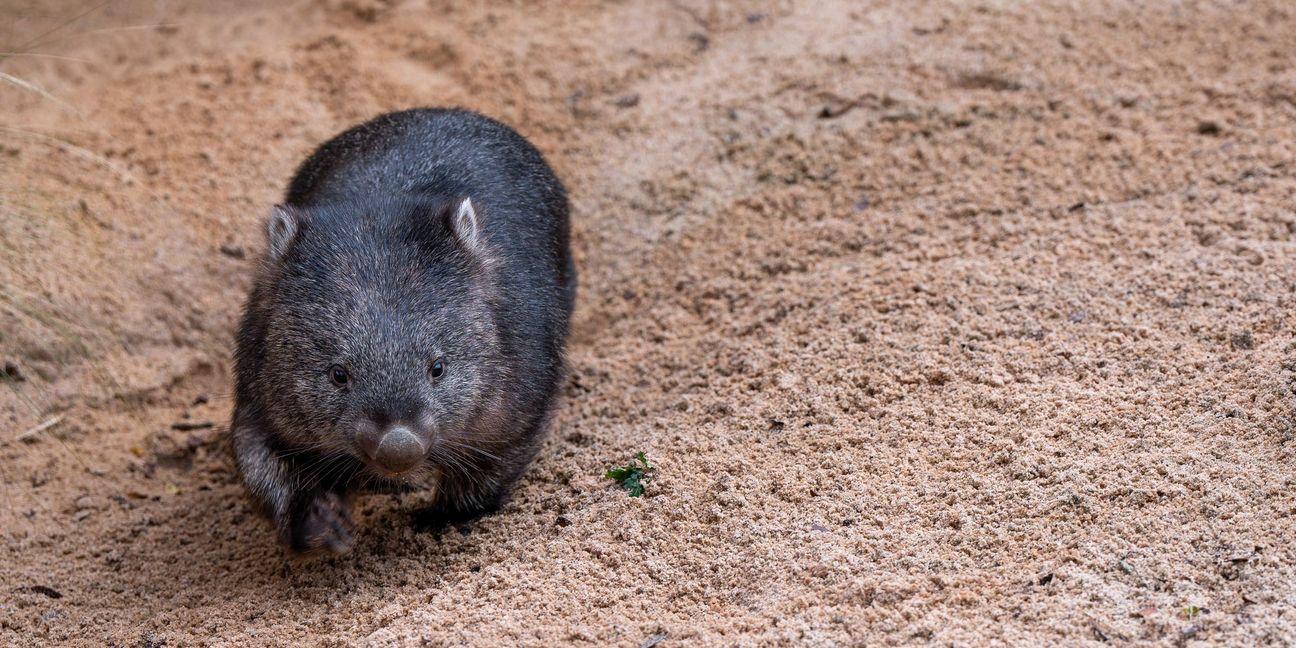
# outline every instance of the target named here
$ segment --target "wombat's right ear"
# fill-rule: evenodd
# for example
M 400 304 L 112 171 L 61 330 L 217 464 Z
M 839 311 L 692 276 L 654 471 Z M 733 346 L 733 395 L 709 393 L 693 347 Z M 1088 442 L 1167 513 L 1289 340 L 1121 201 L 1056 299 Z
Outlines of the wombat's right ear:
M 480 251 L 479 225 L 476 210 L 470 198 L 464 198 L 454 209 L 450 217 L 451 226 L 456 236 L 462 244 L 472 251 Z
M 296 239 L 305 219 L 305 213 L 301 210 L 290 205 L 276 205 L 273 209 L 267 225 L 268 245 L 268 250 L 270 258 L 275 261 L 281 260 L 286 254 Z

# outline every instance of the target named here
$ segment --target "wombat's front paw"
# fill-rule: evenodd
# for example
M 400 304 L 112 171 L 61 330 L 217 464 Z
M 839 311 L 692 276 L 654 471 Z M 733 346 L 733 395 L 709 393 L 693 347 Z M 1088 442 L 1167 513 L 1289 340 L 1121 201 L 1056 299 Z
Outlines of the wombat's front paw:
M 347 512 L 345 502 L 335 493 L 329 491 L 316 496 L 306 507 L 292 530 L 291 545 L 294 550 L 300 552 L 311 552 L 323 549 L 336 554 L 347 553 L 354 542 L 354 524 Z

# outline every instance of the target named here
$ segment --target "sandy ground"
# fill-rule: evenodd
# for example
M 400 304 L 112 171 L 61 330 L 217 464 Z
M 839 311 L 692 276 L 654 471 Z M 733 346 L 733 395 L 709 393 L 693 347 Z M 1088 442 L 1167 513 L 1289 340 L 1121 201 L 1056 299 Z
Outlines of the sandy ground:
M 814 1 L 543 3 L 352 0 L 283 4 L 66 1 L 0 4 L 0 50 L 24 53 L 0 59 L 0 161 L 0 479 L 0 644 L 21 646 L 462 645 L 718 646 L 979 645 L 1293 645 L 1296 641 L 1296 352 L 1296 10 L 1289 2 L 1012 2 Z M 418 105 L 470 106 L 513 124 L 543 150 L 571 189 L 582 290 L 570 352 L 572 377 L 549 443 L 502 513 L 438 535 L 410 525 L 420 497 L 370 496 L 359 502 L 365 532 L 352 555 L 313 563 L 289 560 L 245 499 L 222 443 L 230 406 L 231 338 L 266 215 L 300 158 L 339 129 L 383 111 Z M 645 498 L 631 499 L 600 475 L 642 449 L 660 466 Z

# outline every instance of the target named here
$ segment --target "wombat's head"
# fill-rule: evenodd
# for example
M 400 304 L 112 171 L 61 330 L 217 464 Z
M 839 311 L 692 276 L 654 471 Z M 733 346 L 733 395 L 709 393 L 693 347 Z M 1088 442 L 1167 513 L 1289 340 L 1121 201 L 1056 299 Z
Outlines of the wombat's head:
M 269 246 L 264 271 L 266 320 L 265 355 L 257 387 L 277 431 L 290 445 L 328 456 L 346 455 L 361 461 L 375 478 L 417 477 L 421 469 L 434 467 L 429 458 L 462 456 L 477 445 L 469 430 L 472 421 L 490 408 L 496 375 L 504 366 L 491 304 L 490 253 L 478 229 L 477 215 L 470 199 L 427 202 L 393 199 L 382 204 L 344 205 L 321 208 L 276 207 L 268 223 Z

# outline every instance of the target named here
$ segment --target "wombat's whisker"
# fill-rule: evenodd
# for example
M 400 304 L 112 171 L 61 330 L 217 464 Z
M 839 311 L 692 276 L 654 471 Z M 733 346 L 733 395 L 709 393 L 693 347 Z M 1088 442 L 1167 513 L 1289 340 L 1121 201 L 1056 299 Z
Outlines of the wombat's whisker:
M 338 483 L 340 479 L 346 476 L 349 468 L 344 461 L 337 461 L 334 466 L 327 471 L 323 483 L 330 485 Z
M 438 462 L 442 465 L 452 469 L 465 477 L 474 487 L 479 488 L 483 486 L 482 480 L 479 474 L 474 471 L 470 471 L 463 460 L 463 456 L 456 454 L 445 454 L 438 451 L 437 456 Z M 444 448 L 444 450 L 450 450 L 450 448 Z
M 330 455 L 325 455 L 318 458 L 301 470 L 312 480 L 308 484 L 308 489 L 312 490 L 319 486 L 324 480 L 325 475 L 334 468 L 336 464 L 335 457 Z
M 310 452 L 317 452 L 326 449 L 328 445 L 321 442 L 317 442 L 291 450 L 284 452 L 280 452 L 275 455 L 279 458 L 282 459 Z
M 346 459 L 342 457 L 335 458 L 334 466 L 327 471 L 325 480 L 323 483 L 331 487 L 342 482 L 343 478 L 347 478 L 344 482 L 349 482 L 351 476 L 347 474 L 350 472 L 352 467 Z
M 487 458 L 497 461 L 503 461 L 499 456 L 484 449 L 466 444 L 464 444 L 448 439 L 443 439 L 442 442 L 450 444 L 454 447 L 461 448 L 479 453 Z

